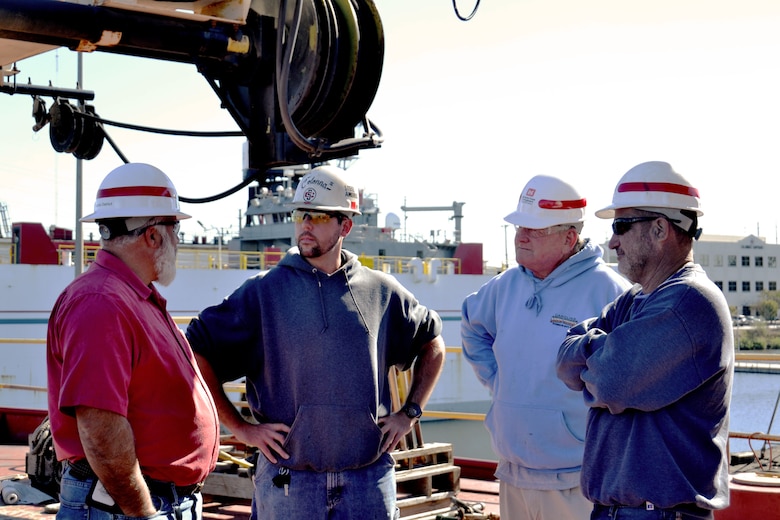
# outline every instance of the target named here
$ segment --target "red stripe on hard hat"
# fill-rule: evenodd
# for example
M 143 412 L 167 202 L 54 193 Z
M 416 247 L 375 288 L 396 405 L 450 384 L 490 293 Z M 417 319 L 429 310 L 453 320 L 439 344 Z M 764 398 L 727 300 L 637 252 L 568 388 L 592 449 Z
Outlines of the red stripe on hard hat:
M 577 209 L 586 207 L 586 199 L 582 199 L 574 200 L 550 200 L 542 199 L 538 201 L 538 206 L 543 209 L 558 209 L 562 210 L 571 209 Z
M 176 194 L 167 187 L 161 186 L 127 186 L 129 187 L 106 188 L 98 191 L 97 198 L 103 198 L 123 196 L 154 196 L 175 198 Z
M 626 192 L 649 192 L 651 191 L 687 195 L 695 197 L 699 197 L 699 193 L 697 189 L 693 187 L 673 183 L 655 182 L 625 182 L 627 183 L 620 184 L 617 191 L 621 193 Z

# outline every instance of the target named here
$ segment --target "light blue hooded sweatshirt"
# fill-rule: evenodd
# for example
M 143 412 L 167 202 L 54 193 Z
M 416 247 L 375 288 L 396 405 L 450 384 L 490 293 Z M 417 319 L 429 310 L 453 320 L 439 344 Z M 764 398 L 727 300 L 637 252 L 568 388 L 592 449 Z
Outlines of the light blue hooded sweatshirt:
M 585 319 L 598 315 L 604 307 L 632 285 L 602 261 L 603 249 L 587 240 L 583 248 L 559 266 L 545 279 L 536 278 L 530 271 L 520 266 L 511 268 L 490 280 L 475 293 L 468 296 L 463 303 L 461 332 L 464 355 L 472 365 L 479 380 L 491 391 L 492 403 L 485 422 L 491 436 L 493 448 L 499 459 L 496 477 L 516 487 L 535 489 L 570 489 L 578 486 L 583 455 L 587 409 L 580 393 L 569 389 L 557 378 L 555 364 L 558 350 L 569 328 Z

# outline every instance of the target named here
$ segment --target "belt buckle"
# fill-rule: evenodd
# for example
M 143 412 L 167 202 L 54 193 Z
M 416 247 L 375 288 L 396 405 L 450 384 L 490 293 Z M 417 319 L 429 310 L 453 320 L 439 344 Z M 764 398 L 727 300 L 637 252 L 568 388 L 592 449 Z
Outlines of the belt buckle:
M 203 487 L 203 483 L 197 483 L 192 485 L 179 487 L 177 485 L 177 493 L 180 492 L 182 493 L 182 496 L 187 496 L 196 494 L 201 491 Z
M 204 483 L 198 483 L 186 486 L 182 486 L 170 485 L 175 492 L 179 498 L 186 496 L 190 496 L 196 494 L 202 490 Z

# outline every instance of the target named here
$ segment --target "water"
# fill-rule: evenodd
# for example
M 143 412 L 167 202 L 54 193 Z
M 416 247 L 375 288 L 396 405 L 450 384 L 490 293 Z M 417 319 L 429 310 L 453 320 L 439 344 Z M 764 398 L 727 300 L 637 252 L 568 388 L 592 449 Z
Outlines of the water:
M 775 418 L 770 432 L 768 431 L 780 388 L 780 374 L 763 374 L 736 372 L 732 400 L 730 426 L 730 430 L 746 433 L 760 432 L 778 434 L 780 430 L 780 412 Z M 729 446 L 732 452 L 749 450 L 748 440 L 742 439 L 732 439 Z M 760 449 L 762 441 L 752 441 L 753 448 Z
M 761 374 L 737 372 L 735 376 L 729 430 L 746 433 L 758 432 L 780 434 L 780 410 L 775 418 L 771 431 L 768 431 L 780 387 L 780 374 Z M 459 457 L 496 460 L 490 444 L 490 439 L 482 421 L 448 421 L 426 421 L 422 423 L 423 438 L 425 442 L 443 442 L 452 444 L 454 454 Z M 748 441 L 744 439 L 731 439 L 730 448 L 732 452 L 749 451 Z M 752 441 L 753 448 L 760 450 L 762 441 Z

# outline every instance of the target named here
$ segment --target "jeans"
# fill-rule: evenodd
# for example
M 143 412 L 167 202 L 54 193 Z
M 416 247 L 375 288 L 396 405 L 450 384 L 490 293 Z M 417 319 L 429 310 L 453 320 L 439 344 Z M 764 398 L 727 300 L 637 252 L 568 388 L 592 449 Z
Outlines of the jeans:
M 138 518 L 110 512 L 86 504 L 86 500 L 95 479 L 80 480 L 70 475 L 70 468 L 66 467 L 62 477 L 60 492 L 60 508 L 56 516 L 57 520 L 118 520 Z M 157 509 L 157 513 L 149 518 L 164 520 L 202 520 L 202 498 L 199 492 L 198 494 L 180 498 L 176 504 L 172 503 L 170 499 L 152 495 L 152 500 Z
M 714 518 L 712 511 L 700 510 L 702 514 L 690 514 L 686 512 L 676 511 L 672 509 L 663 509 L 659 508 L 649 509 L 643 506 L 638 507 L 610 506 L 595 505 L 590 518 L 592 520 L 710 520 Z
M 334 472 L 322 472 L 289 470 L 289 483 L 286 490 L 283 484 L 276 485 L 272 480 L 280 475 L 280 466 L 273 465 L 260 455 L 256 464 L 254 499 L 252 503 L 252 520 L 286 520 L 295 519 L 318 520 L 392 520 L 400 518 L 400 514 L 395 504 L 396 490 L 394 463 L 392 457 L 385 452 L 378 461 L 364 468 Z

